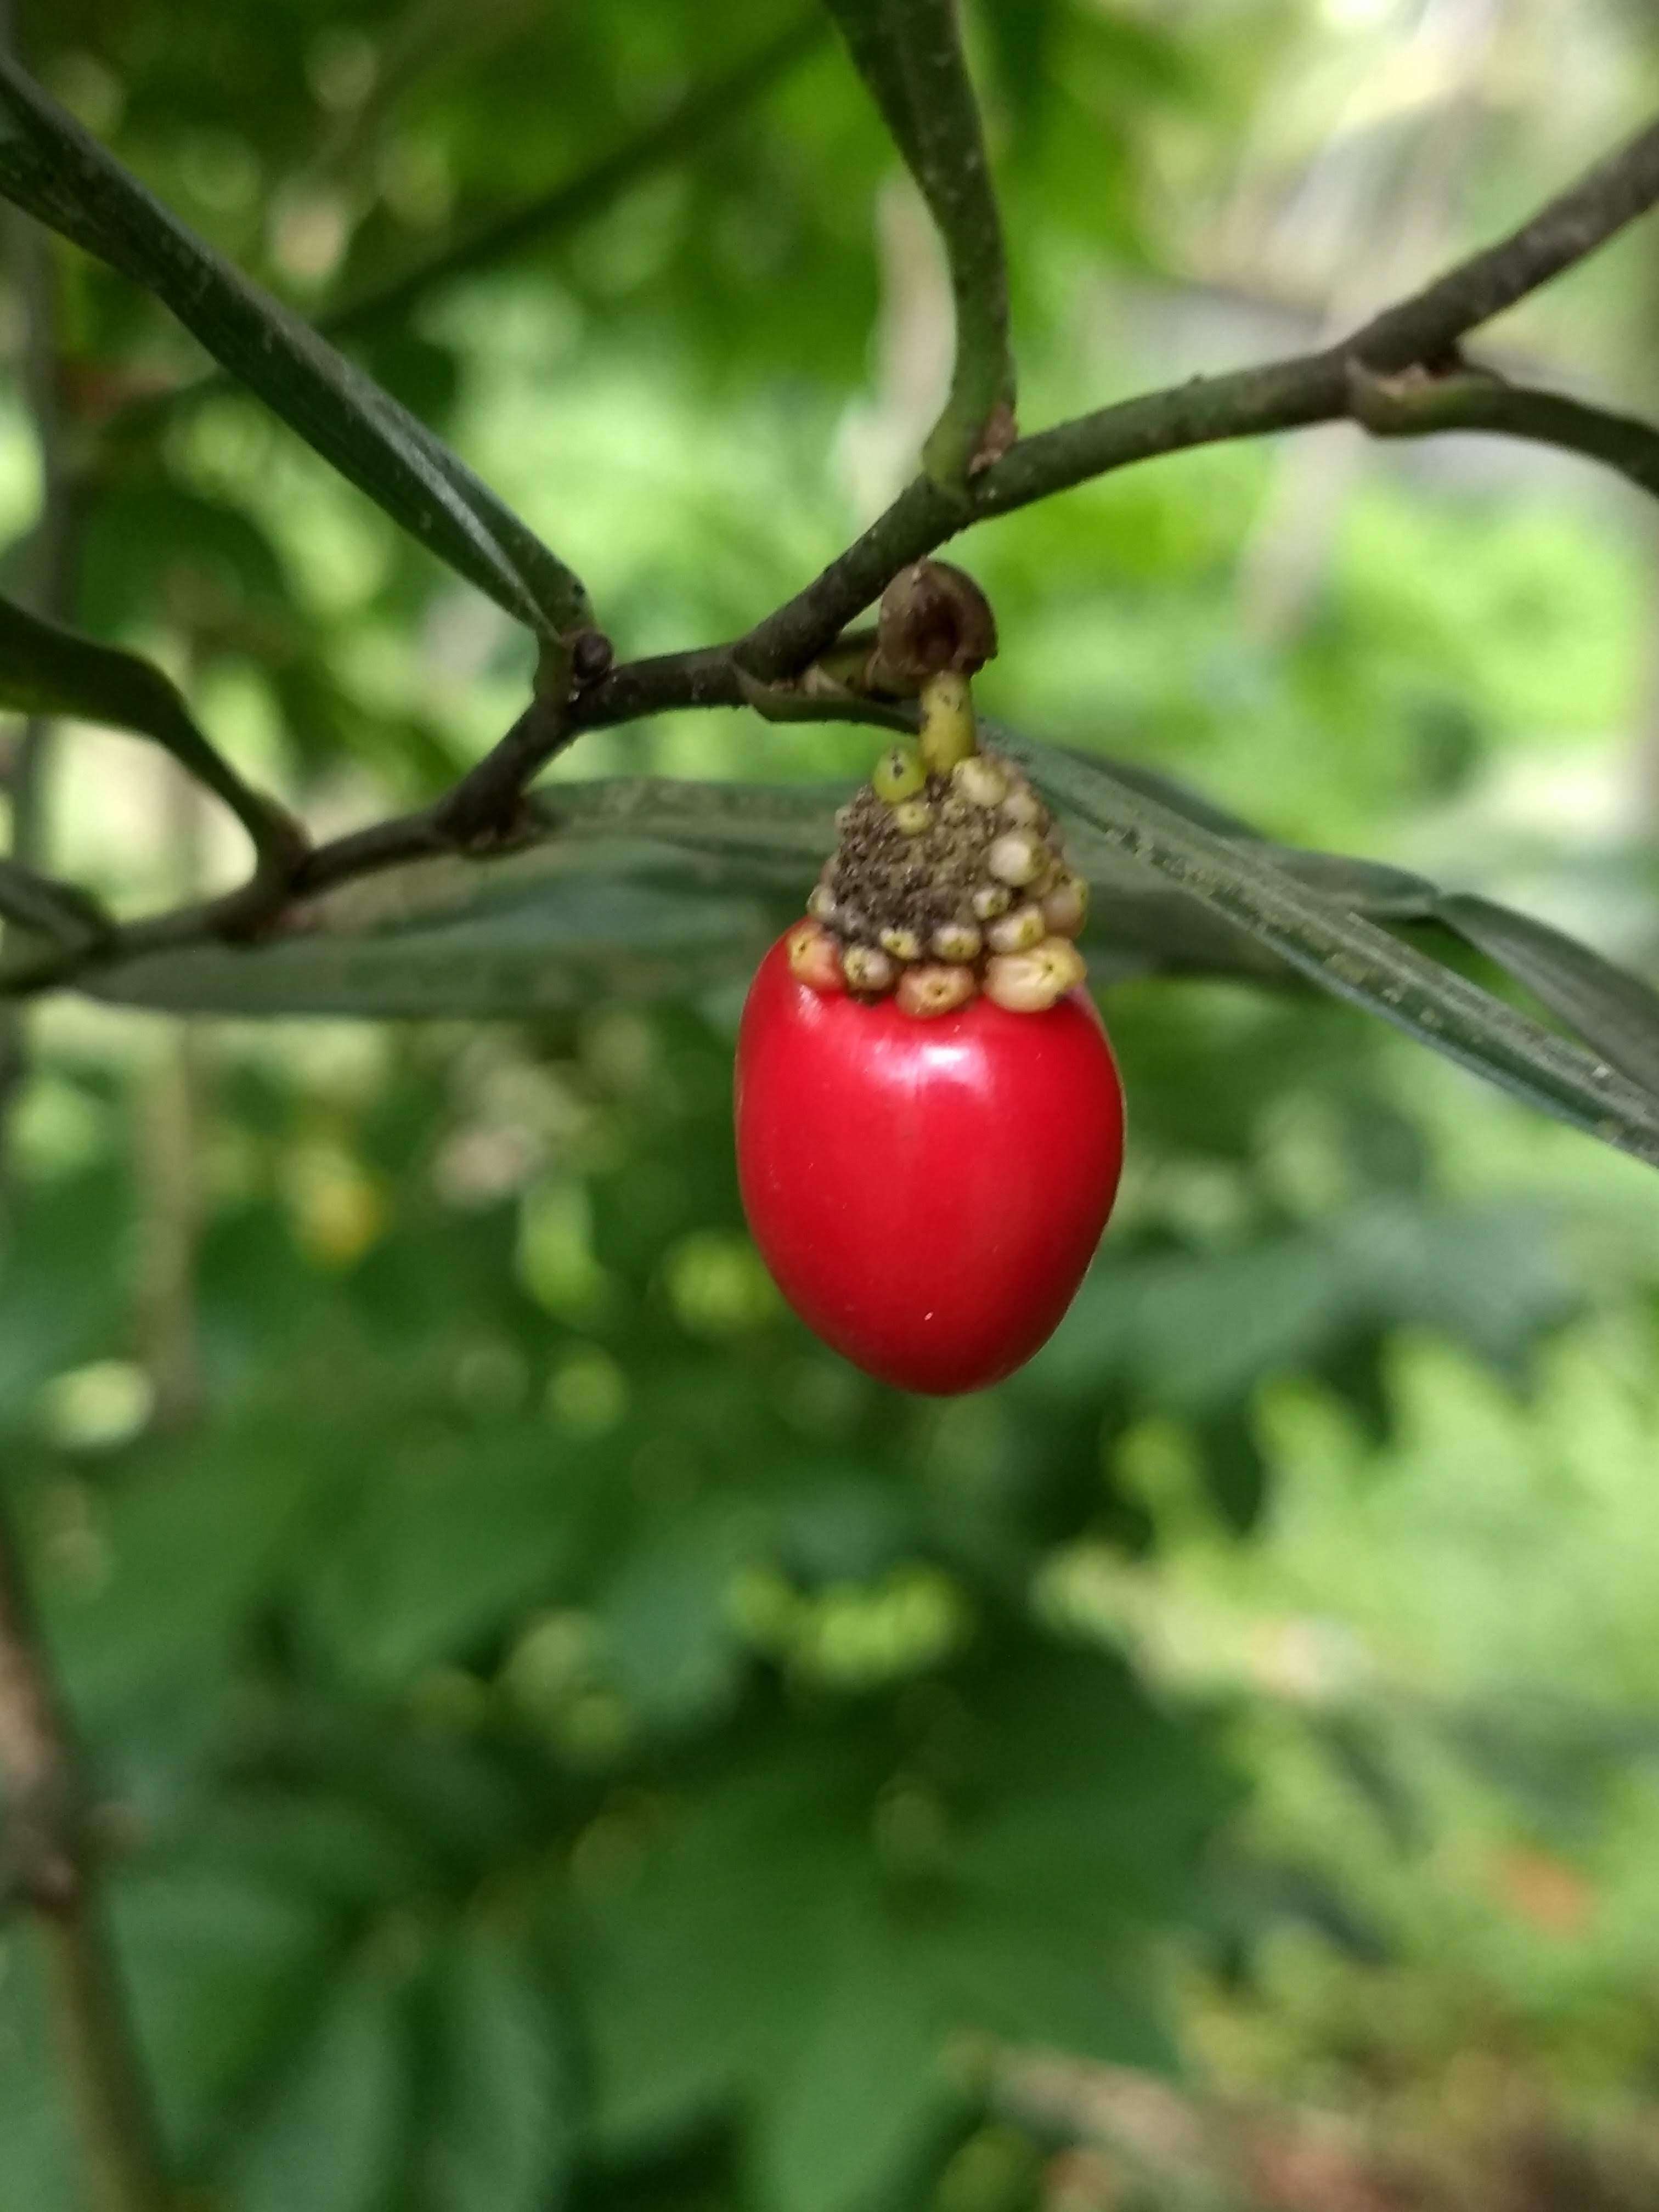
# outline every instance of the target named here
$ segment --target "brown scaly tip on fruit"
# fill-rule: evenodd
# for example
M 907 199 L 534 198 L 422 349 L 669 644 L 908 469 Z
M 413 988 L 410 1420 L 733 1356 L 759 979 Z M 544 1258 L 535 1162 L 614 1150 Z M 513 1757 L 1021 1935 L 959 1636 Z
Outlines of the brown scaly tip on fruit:
M 1002 757 L 977 751 L 943 771 L 930 769 L 915 744 L 901 743 L 883 754 L 872 779 L 837 815 L 840 840 L 807 901 L 808 914 L 830 947 L 791 956 L 802 981 L 826 975 L 824 988 L 871 999 L 893 993 L 905 1012 L 929 1017 L 968 1002 L 981 991 L 1015 1011 L 1038 1011 L 1083 977 L 1080 957 L 1052 951 L 1080 932 L 1086 915 L 1086 884 L 1066 864 L 1058 827 L 1019 767 Z M 1004 963 L 1036 958 L 1036 968 L 1009 969 Z M 994 994 L 988 981 L 994 969 L 1000 980 Z
M 877 645 L 865 671 L 871 688 L 918 698 L 919 741 L 894 744 L 878 760 L 869 782 L 835 817 L 840 842 L 806 902 L 816 937 L 791 948 L 791 968 L 803 980 L 868 999 L 894 993 L 903 1011 L 928 1018 L 968 1003 L 981 991 L 1016 1011 L 1037 1011 L 1083 979 L 1082 960 L 1067 941 L 1083 928 L 1087 887 L 1066 866 L 1060 835 L 1042 799 L 1014 763 L 980 750 L 969 679 L 997 648 L 994 617 L 977 584 L 952 564 L 924 559 L 896 575 L 881 600 Z

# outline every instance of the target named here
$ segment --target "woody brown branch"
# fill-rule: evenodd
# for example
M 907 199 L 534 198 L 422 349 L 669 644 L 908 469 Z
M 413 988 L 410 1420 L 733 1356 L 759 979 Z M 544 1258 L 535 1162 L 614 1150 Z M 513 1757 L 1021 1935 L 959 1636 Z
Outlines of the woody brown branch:
M 537 742 L 526 743 L 524 717 L 494 753 L 488 782 L 498 820 L 505 816 L 509 769 L 526 778 L 582 732 L 688 708 L 738 707 L 799 675 L 878 597 L 893 575 L 969 527 L 1138 462 L 1196 447 L 1342 420 L 1365 422 L 1364 379 L 1395 379 L 1417 368 L 1432 380 L 1455 366 L 1462 338 L 1587 256 L 1659 201 L 1659 120 L 1654 121 L 1498 244 L 1473 255 L 1332 346 L 1236 372 L 1201 378 L 1110 405 L 1024 439 L 973 478 L 965 501 L 920 477 L 820 575 L 739 640 L 623 664 L 579 689 L 553 731 L 533 707 Z M 1479 427 L 1526 436 L 1610 462 L 1642 483 L 1655 431 L 1553 394 L 1528 392 L 1507 410 L 1483 397 L 1486 422 L 1423 422 L 1421 429 Z M 291 890 L 296 899 L 415 858 L 469 843 L 454 833 L 470 812 L 452 796 L 431 807 L 374 824 L 319 848 L 301 864 Z M 185 908 L 131 926 L 102 945 L 54 955 L 6 986 L 15 994 L 51 988 L 93 966 L 209 939 L 216 931 L 208 908 Z M 848 719 L 882 719 L 852 696 Z

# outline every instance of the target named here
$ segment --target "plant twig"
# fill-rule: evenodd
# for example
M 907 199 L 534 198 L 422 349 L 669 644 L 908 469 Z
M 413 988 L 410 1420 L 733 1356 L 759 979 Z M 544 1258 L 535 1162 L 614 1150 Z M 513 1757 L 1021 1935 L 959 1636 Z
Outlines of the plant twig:
M 153 2109 L 95 1890 L 78 1753 L 69 1718 L 51 1679 L 40 1632 L 27 1600 L 15 1534 L 0 1498 L 0 1774 L 6 1784 L 3 1862 L 6 1891 L 32 1909 L 46 1966 L 51 2016 L 87 2172 L 89 2200 L 98 2212 L 168 2212 L 171 2198 Z
M 945 493 L 959 500 L 971 476 L 1009 448 L 1015 438 L 1015 369 L 1010 345 L 1008 283 L 1003 233 L 977 103 L 961 46 L 957 0 L 827 0 L 848 46 L 927 204 L 945 248 L 950 270 L 956 324 L 954 366 L 950 394 L 922 452 L 926 476 Z
M 1025 439 L 970 478 L 965 501 L 923 477 L 914 481 L 872 526 L 805 588 L 738 640 L 623 664 L 580 682 L 558 712 L 538 699 L 456 791 L 428 808 L 371 825 L 319 847 L 298 863 L 289 886 L 295 900 L 412 859 L 500 842 L 529 776 L 580 733 L 672 710 L 770 702 L 780 714 L 794 698 L 789 688 L 878 595 L 892 575 L 969 526 L 1137 462 L 1194 447 L 1343 419 L 1377 428 L 1379 379 L 1385 392 L 1460 380 L 1444 403 L 1460 419 L 1413 424 L 1416 429 L 1486 426 L 1601 459 L 1652 490 L 1648 427 L 1529 388 L 1465 390 L 1456 349 L 1468 331 L 1590 252 L 1659 199 L 1659 122 L 1654 123 L 1497 245 L 1473 256 L 1335 345 L 1121 401 Z M 0 979 L 0 991 L 19 997 L 58 986 L 94 967 L 205 941 L 224 928 L 222 911 L 199 904 L 130 924 L 101 943 L 56 951 Z M 889 708 L 850 691 L 811 708 L 858 721 L 890 720 Z M 569 646 L 579 663 L 583 635 Z M 1473 410 L 1493 418 L 1474 426 Z
M 31 589 L 39 605 L 49 611 L 67 605 L 73 590 L 75 500 L 67 461 L 59 380 L 55 270 L 49 243 L 33 227 L 14 216 L 7 228 L 22 312 L 22 383 L 35 428 L 40 478 L 40 510 L 30 548 Z M 43 887 L 33 867 L 42 845 L 41 793 L 53 724 L 49 711 L 33 711 L 23 722 L 3 778 L 10 811 L 11 878 L 7 920 L 18 923 L 17 900 L 30 903 L 33 893 Z M 9 1012 L 0 1023 L 0 1199 L 5 1195 L 9 1178 L 9 1139 L 12 1111 L 27 1075 L 27 1046 L 21 1013 Z M 0 0 L 0 60 L 10 51 L 9 0 Z
M 1377 375 L 1356 362 L 1350 368 L 1350 412 L 1366 429 L 1379 437 L 1409 437 L 1451 431 L 1496 433 L 1544 443 L 1602 462 L 1652 495 L 1659 498 L 1659 425 L 1588 404 L 1570 396 L 1510 382 L 1486 369 L 1468 366 L 1439 376 L 1419 369 L 1394 376 Z
M 167 2212 L 171 2194 L 149 2089 L 97 1897 L 81 1759 L 32 1608 L 7 1495 L 0 1486 L 0 1898 L 12 1896 L 32 1910 L 47 1972 L 49 2005 L 94 2212 Z M 25 317 L 25 379 L 33 410 L 41 461 L 42 507 L 34 541 L 34 597 L 48 616 L 65 609 L 72 595 L 76 505 L 59 411 L 56 305 L 50 248 L 44 235 L 18 223 L 17 265 Z M 12 817 L 11 892 L 58 910 L 69 944 L 75 896 L 37 876 L 32 866 L 42 845 L 39 791 L 52 733 L 49 714 L 29 718 L 8 778 Z M 27 1069 L 21 1008 L 7 1008 L 0 1044 L 0 1188 L 7 1171 L 10 1109 Z M 9 13 L 0 13 L 0 56 L 10 50 Z M 85 951 L 99 940 L 89 926 L 79 941 Z
M 799 21 L 724 74 L 690 90 L 666 114 L 577 174 L 443 245 L 403 271 L 323 313 L 315 325 L 328 338 L 350 343 L 401 318 L 454 280 L 508 259 L 522 249 L 575 228 L 603 214 L 634 185 L 689 154 L 788 74 L 828 36 L 828 24 L 815 5 Z M 181 412 L 206 399 L 240 388 L 228 372 L 217 370 L 169 389 L 132 398 L 110 417 L 106 434 L 125 449 L 154 438 Z
M 340 357 L 323 337 L 194 234 L 17 64 L 0 52 L 0 193 L 161 301 L 204 347 L 340 472 L 409 532 L 540 637 L 551 640 L 586 617 L 586 593 L 579 578 L 447 448 L 368 377 Z
M 28 708 L 36 716 L 72 714 L 149 738 L 166 750 L 193 780 L 219 798 L 240 820 L 255 848 L 254 879 L 227 902 L 227 920 L 245 915 L 250 923 L 283 898 L 296 861 L 307 845 L 304 831 L 282 805 L 249 785 L 199 728 L 178 689 L 153 663 L 99 642 L 53 620 L 43 619 L 0 596 L 0 705 Z M 53 576 L 43 599 L 61 604 L 65 577 Z M 24 844 L 34 842 L 26 821 Z
M 972 522 L 1007 513 L 1127 465 L 1190 447 L 1343 419 L 1350 414 L 1349 363 L 1386 374 L 1443 363 L 1467 333 L 1589 254 L 1659 199 L 1659 121 L 1656 121 L 1498 244 L 1474 255 L 1333 346 L 1241 371 L 1206 377 L 1103 408 L 1021 441 L 972 482 L 966 511 L 923 479 L 914 482 L 878 520 L 812 583 L 757 626 L 735 648 L 751 673 L 768 679 L 802 667 L 878 597 L 888 578 Z

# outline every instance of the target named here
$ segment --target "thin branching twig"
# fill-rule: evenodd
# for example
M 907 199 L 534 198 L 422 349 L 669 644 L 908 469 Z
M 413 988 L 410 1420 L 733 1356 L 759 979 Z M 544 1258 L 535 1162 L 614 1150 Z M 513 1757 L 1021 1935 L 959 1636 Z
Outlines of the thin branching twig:
M 3 1489 L 0 1494 L 0 1901 L 16 1901 L 30 1911 L 38 1936 L 52 2020 L 94 2212 L 167 2212 L 171 2197 L 154 2111 L 98 1896 L 83 1763 L 29 1598 L 20 1542 Z M 51 252 L 44 234 L 19 224 L 15 263 L 25 322 L 25 368 L 41 456 L 42 506 L 33 544 L 34 598 L 46 617 L 64 612 L 72 592 L 76 504 L 58 405 L 57 324 Z M 12 816 L 13 893 L 56 904 L 66 945 L 90 946 L 101 934 L 88 902 L 34 873 L 41 844 L 40 788 L 52 737 L 50 718 L 36 714 L 26 724 L 7 777 Z M 9 1008 L 0 1046 L 0 1190 L 7 1184 L 10 1115 L 28 1066 L 22 1009 Z M 77 939 L 70 927 L 77 916 L 86 925 Z M 0 20 L 0 46 L 10 27 Z
M 924 474 L 948 496 L 961 498 L 971 476 L 1010 447 L 1015 437 L 1015 371 L 1009 332 L 1009 289 L 1003 230 L 977 103 L 962 49 L 957 0 L 827 0 L 848 48 L 928 206 L 949 264 L 955 320 L 954 367 L 946 404 L 923 449 Z
M 1455 384 L 1448 405 L 1459 419 L 1412 428 L 1476 428 L 1535 439 L 1608 462 L 1640 483 L 1658 430 L 1572 400 L 1486 378 L 1477 396 L 1466 390 L 1458 347 L 1468 333 L 1589 255 L 1659 200 L 1659 121 L 1654 122 L 1498 243 L 1472 256 L 1336 343 L 1255 368 L 1202 378 L 1115 404 L 1026 438 L 970 478 L 965 498 L 919 477 L 866 532 L 814 580 L 738 640 L 623 664 L 579 685 L 559 704 L 536 701 L 465 784 L 472 797 L 487 789 L 489 809 L 459 805 L 456 792 L 422 810 L 373 824 L 318 847 L 295 870 L 289 897 L 299 901 L 358 877 L 446 850 L 483 850 L 511 835 L 512 800 L 548 757 L 585 732 L 684 708 L 744 706 L 791 684 L 877 597 L 894 574 L 969 527 L 1148 459 L 1197 447 L 1342 420 L 1379 428 L 1377 392 Z M 4 982 L 15 996 L 49 988 L 129 957 L 206 942 L 222 927 L 212 908 L 200 905 L 146 919 L 82 947 L 57 949 Z M 882 719 L 881 710 L 848 696 L 838 711 L 848 719 Z

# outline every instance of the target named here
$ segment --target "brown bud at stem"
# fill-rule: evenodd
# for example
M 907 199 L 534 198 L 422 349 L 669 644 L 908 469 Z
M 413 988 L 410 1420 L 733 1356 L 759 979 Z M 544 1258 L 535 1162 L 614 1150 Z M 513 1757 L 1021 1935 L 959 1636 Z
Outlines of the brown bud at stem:
M 982 592 L 971 577 L 953 564 L 924 559 L 901 571 L 888 586 L 880 603 L 877 647 L 872 671 L 881 686 L 908 694 L 918 690 L 928 676 L 948 671 L 970 676 L 997 652 L 995 620 Z

